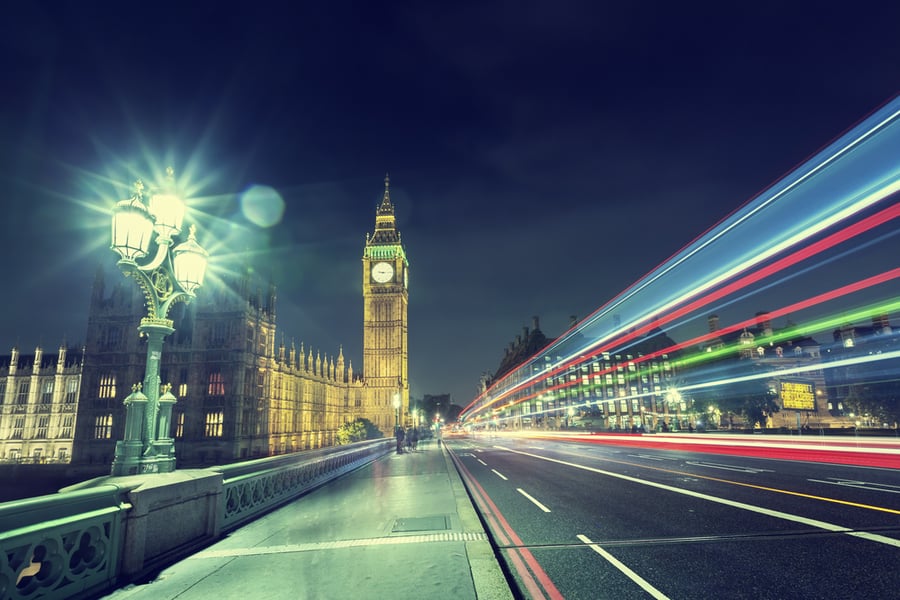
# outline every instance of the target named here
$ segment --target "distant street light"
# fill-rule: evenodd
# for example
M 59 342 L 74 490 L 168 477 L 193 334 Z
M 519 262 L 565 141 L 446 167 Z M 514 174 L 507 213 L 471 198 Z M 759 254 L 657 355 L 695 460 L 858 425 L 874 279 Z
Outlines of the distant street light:
M 399 434 L 400 431 L 399 426 L 399 413 L 401 405 L 401 396 L 399 392 L 395 392 L 393 396 L 393 406 L 395 410 L 395 424 L 394 433 L 396 438 L 397 444 L 397 452 L 399 455 L 402 451 Z
M 147 360 L 143 384 L 136 384 L 125 401 L 126 419 L 124 440 L 117 441 L 111 474 L 115 476 L 143 473 L 172 472 L 175 468 L 174 440 L 170 436 L 170 424 L 175 397 L 168 386 L 161 390 L 160 363 L 164 338 L 174 331 L 173 322 L 167 316 L 172 305 L 180 301 L 187 303 L 195 297 L 195 291 L 202 285 L 209 255 L 195 240 L 195 226 L 191 226 L 187 239 L 173 249 L 173 237 L 180 235 L 185 208 L 183 202 L 174 192 L 174 176 L 171 166 L 167 171 L 166 189 L 150 194 L 148 206 L 143 201 L 145 192 L 143 183 L 139 180 L 135 183 L 133 196 L 116 204 L 112 218 L 112 249 L 121 256 L 117 264 L 126 277 L 132 277 L 143 290 L 148 315 L 142 318 L 138 329 L 139 335 L 147 337 Z M 151 254 L 151 238 L 156 232 L 154 257 L 144 265 L 137 262 Z
M 666 393 L 667 400 L 666 404 L 667 408 L 673 404 L 675 408 L 675 421 L 674 425 L 676 429 L 680 429 L 679 409 L 683 398 L 681 393 L 676 387 L 669 387 Z

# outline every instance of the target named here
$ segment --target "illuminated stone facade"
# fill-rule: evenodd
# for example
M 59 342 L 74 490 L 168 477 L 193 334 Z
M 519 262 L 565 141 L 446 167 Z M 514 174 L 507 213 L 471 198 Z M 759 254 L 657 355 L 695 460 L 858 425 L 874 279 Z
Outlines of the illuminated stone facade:
M 399 398 L 401 410 L 409 405 L 408 354 L 408 299 L 409 265 L 396 223 L 393 205 L 390 198 L 390 178 L 386 176 L 383 198 L 376 212 L 375 232 L 367 237 L 363 258 L 362 278 L 364 303 L 363 376 L 367 390 L 367 412 L 375 425 L 383 431 L 391 431 L 397 418 L 394 406 L 395 397 Z
M 544 354 L 535 363 L 534 358 L 553 342 L 540 330 L 538 317 L 534 316 L 532 329 L 526 327 L 508 347 L 495 375 L 483 375 L 479 387 L 482 394 L 498 381 L 508 389 L 522 386 L 524 400 L 511 395 L 508 401 L 494 410 L 493 424 L 500 427 L 549 429 L 566 428 L 625 430 L 636 428 L 655 429 L 665 422 L 674 425 L 686 409 L 680 400 L 676 403 L 670 402 L 668 391 L 676 374 L 676 360 L 663 350 L 676 344 L 658 328 L 653 329 L 623 352 L 615 353 L 604 352 L 561 369 L 552 366 L 565 362 L 561 355 Z M 534 379 L 540 372 L 553 372 L 552 376 Z M 570 327 L 577 325 L 577 319 L 572 316 Z M 521 367 L 530 363 L 530 369 Z M 536 382 L 529 386 L 530 379 Z
M 82 381 L 83 352 L 61 346 L 55 355 L 45 354 L 39 346 L 32 355 L 21 354 L 15 347 L 8 356 L 0 357 L 0 463 L 21 463 L 42 464 L 71 462 L 77 403 Z

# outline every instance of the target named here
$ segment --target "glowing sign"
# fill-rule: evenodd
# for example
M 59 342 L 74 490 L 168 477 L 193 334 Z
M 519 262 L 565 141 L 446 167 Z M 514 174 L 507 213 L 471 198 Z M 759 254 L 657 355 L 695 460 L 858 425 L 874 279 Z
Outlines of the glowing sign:
M 781 398 L 784 409 L 801 410 L 815 410 L 815 392 L 813 383 L 783 381 L 781 384 Z

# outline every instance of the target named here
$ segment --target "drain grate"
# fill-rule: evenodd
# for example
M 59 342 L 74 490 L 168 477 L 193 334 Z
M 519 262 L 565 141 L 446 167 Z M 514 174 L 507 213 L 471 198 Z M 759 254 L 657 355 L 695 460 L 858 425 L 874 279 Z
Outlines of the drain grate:
M 450 529 L 449 518 L 444 515 L 407 518 L 400 518 L 395 520 L 391 533 L 445 530 Z

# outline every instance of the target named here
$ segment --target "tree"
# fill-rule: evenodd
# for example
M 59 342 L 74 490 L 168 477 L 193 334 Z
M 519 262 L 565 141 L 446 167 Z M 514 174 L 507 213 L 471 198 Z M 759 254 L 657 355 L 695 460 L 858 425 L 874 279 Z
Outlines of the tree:
M 439 395 L 425 394 L 421 402 L 421 405 L 424 412 L 424 416 L 427 423 L 432 423 L 437 417 L 446 419 L 448 410 L 451 404 L 450 398 L 450 394 L 441 394 Z
M 731 382 L 715 386 L 696 390 L 692 393 L 695 403 L 695 408 L 702 413 L 709 413 L 712 406 L 714 413 L 741 415 L 751 425 L 758 423 L 764 427 L 769 416 L 780 411 L 780 407 L 777 401 L 777 394 L 769 387 L 769 383 L 761 379 L 745 381 Z
M 759 380 L 736 384 L 735 397 L 739 410 L 745 417 L 748 423 L 759 423 L 763 428 L 767 424 L 768 417 L 780 411 L 780 407 L 777 402 L 777 394 L 764 382 Z
M 376 439 L 384 436 L 372 422 L 367 419 L 360 417 L 351 422 L 345 423 L 338 428 L 336 438 L 338 445 L 344 445 L 368 439 Z
M 845 408 L 856 415 L 870 415 L 873 424 L 879 426 L 885 423 L 892 424 L 900 421 L 900 381 L 889 379 L 887 380 L 854 383 L 849 386 L 849 392 L 844 401 Z

